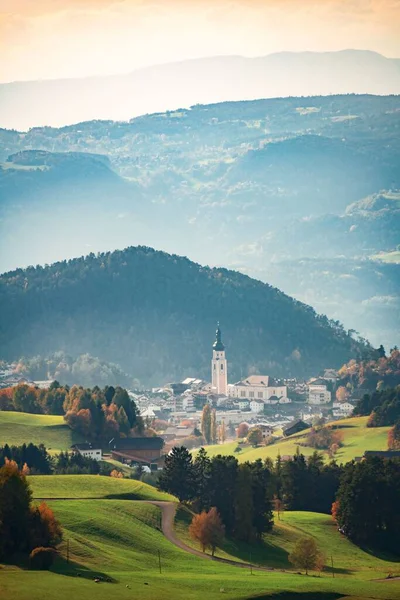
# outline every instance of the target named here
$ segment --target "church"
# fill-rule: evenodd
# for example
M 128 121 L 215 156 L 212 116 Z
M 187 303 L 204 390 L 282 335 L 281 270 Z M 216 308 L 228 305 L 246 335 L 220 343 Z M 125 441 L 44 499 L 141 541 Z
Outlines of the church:
M 263 405 L 266 404 L 274 404 L 290 402 L 287 396 L 287 387 L 283 385 L 274 385 L 275 382 L 268 376 L 258 375 L 253 375 L 248 377 L 244 380 L 233 384 L 228 384 L 228 372 L 227 361 L 225 353 L 225 347 L 222 341 L 222 336 L 220 327 L 218 322 L 216 332 L 216 336 L 213 346 L 213 352 L 211 364 L 211 389 L 212 393 L 238 399 L 258 402 Z

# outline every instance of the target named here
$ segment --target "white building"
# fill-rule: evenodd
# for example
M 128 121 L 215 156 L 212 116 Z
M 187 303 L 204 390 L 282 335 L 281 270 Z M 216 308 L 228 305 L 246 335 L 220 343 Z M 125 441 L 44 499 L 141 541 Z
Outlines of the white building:
M 90 443 L 79 443 L 81 444 L 76 444 L 71 447 L 71 449 L 80 454 L 84 457 L 93 459 L 98 461 L 102 461 L 102 452 L 101 448 L 94 446 Z
M 333 405 L 333 415 L 336 416 L 342 416 L 346 417 L 351 415 L 354 409 L 354 405 L 348 402 L 334 402 Z
M 308 400 L 309 404 L 317 405 L 330 403 L 331 399 L 331 392 L 327 390 L 327 385 L 313 383 L 309 385 Z
M 287 386 L 275 386 L 268 376 L 258 375 L 251 375 L 245 379 L 234 384 L 228 386 L 228 395 L 234 398 L 250 400 L 250 403 L 254 399 L 261 400 L 271 404 L 277 403 L 278 402 L 268 402 L 274 396 L 277 400 L 282 397 L 287 397 Z
M 262 400 L 255 399 L 250 401 L 250 408 L 252 412 L 259 413 L 263 412 L 265 404 L 263 400 Z
M 237 405 L 238 405 L 240 410 L 250 409 L 250 401 L 247 399 L 239 399 L 238 403 L 237 401 Z
M 221 335 L 221 331 L 218 322 L 216 333 L 216 339 L 213 345 L 213 355 L 211 365 L 211 371 L 212 391 L 217 394 L 227 395 L 228 391 L 227 374 L 227 361 L 225 355 L 225 348 L 222 342 Z

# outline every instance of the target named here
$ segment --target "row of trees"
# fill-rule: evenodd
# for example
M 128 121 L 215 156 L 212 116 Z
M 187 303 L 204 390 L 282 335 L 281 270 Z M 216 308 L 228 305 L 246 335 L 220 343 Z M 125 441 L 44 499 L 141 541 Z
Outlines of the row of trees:
M 34 548 L 54 546 L 62 540 L 62 530 L 51 509 L 44 502 L 37 506 L 32 505 L 32 494 L 25 476 L 18 468 L 17 464 L 13 461 L 6 460 L 6 464 L 0 468 L 0 559 L 9 561 L 16 553 L 30 553 Z
M 322 456 L 316 452 L 307 459 L 298 451 L 291 460 L 283 461 L 279 455 L 275 463 L 270 460 L 239 464 L 235 457 L 220 455 L 210 458 L 202 447 L 194 460 L 185 447 L 174 448 L 166 459 L 165 466 L 158 483 L 159 488 L 178 497 L 180 501 L 191 502 L 197 511 L 208 510 L 213 507 L 217 509 L 227 533 L 241 539 L 259 539 L 263 532 L 268 531 L 272 526 L 272 508 L 285 507 L 290 510 L 309 510 L 329 514 L 334 501 L 343 469 L 334 462 L 325 465 Z
M 376 457 L 371 457 L 358 463 L 350 462 L 344 468 L 336 500 L 332 508 L 332 513 L 342 532 L 357 544 L 378 548 L 399 554 L 398 541 L 400 537 L 400 519 L 399 515 L 400 497 L 400 460 L 388 460 Z
M 109 475 L 112 469 L 111 465 L 83 456 L 78 453 L 61 452 L 51 457 L 42 443 L 38 446 L 31 444 L 18 446 L 10 446 L 6 444 L 0 448 L 0 466 L 10 461 L 14 462 L 24 475 L 46 474 L 96 474 Z
M 109 439 L 119 435 L 128 436 L 132 433 L 143 431 L 144 425 L 135 403 L 129 396 L 126 390 L 120 387 L 106 386 L 103 390 L 96 386 L 92 389 L 75 386 L 70 388 L 67 386 L 63 387 L 55 380 L 47 390 L 23 384 L 0 391 L 0 410 L 12 410 L 31 413 L 64 415 L 65 420 L 71 429 L 75 430 L 88 439 Z

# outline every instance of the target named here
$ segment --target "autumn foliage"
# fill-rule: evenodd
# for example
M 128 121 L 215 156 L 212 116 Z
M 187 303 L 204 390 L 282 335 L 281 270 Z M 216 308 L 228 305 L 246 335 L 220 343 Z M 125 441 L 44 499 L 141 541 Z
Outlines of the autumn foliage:
M 247 423 L 240 423 L 237 429 L 237 437 L 240 438 L 246 438 L 249 430 L 249 427 Z
M 399 421 L 389 430 L 388 435 L 388 446 L 389 450 L 400 450 L 400 421 Z
M 208 512 L 204 511 L 199 514 L 194 516 L 189 529 L 190 536 L 195 540 L 199 542 L 204 553 L 208 547 L 211 551 L 213 557 L 216 549 L 222 542 L 224 537 L 225 529 L 218 512 L 214 506 Z

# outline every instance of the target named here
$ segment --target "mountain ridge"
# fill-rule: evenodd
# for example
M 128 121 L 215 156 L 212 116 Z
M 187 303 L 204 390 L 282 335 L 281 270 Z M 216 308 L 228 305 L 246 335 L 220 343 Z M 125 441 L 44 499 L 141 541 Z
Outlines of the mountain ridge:
M 77 122 L 96 119 L 128 120 L 135 116 L 200 104 L 210 104 L 223 101 L 292 96 L 310 96 L 343 93 L 362 93 L 387 94 L 400 93 L 400 74 L 399 59 L 388 58 L 375 52 L 359 50 L 343 50 L 336 52 L 281 52 L 260 57 L 224 56 L 205 57 L 150 66 L 123 74 L 94 76 L 81 78 L 55 79 L 13 82 L 0 84 L 0 126 L 25 130 L 33 126 L 52 125 L 60 126 Z M 29 116 L 24 108 L 28 102 L 30 107 Z M 56 102 L 60 94 L 63 98 L 63 103 Z

